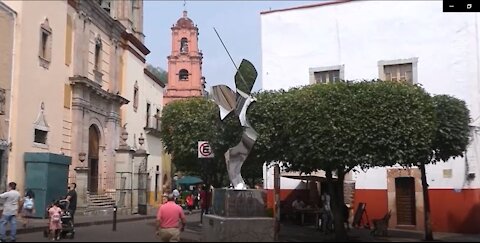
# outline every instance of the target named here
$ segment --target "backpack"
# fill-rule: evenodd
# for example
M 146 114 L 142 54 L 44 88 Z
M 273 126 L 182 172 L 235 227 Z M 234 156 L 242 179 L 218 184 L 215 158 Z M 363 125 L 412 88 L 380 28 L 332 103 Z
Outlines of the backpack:
M 25 198 L 24 205 L 23 203 L 23 208 L 26 209 L 30 210 L 33 209 L 34 205 L 33 200 L 33 198 Z

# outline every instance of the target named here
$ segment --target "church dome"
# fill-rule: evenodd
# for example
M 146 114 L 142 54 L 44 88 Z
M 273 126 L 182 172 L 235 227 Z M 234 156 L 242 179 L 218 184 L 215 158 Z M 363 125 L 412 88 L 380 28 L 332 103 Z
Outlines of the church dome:
M 194 25 L 193 21 L 189 18 L 187 16 L 187 11 L 183 11 L 183 17 L 177 20 L 176 27 L 185 28 L 193 28 L 194 26 Z

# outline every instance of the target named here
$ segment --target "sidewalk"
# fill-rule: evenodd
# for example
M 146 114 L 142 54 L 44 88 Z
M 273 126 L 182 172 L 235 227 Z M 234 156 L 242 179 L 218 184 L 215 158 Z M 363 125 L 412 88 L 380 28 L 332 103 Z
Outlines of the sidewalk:
M 279 242 L 314 242 L 325 241 L 330 242 L 334 241 L 334 234 L 325 235 L 313 226 L 301 226 L 282 221 L 279 236 Z M 390 229 L 387 237 L 374 236 L 370 235 L 370 231 L 366 229 L 352 229 L 348 231 L 349 242 L 419 242 L 423 241 L 423 232 L 404 230 Z M 191 215 L 186 212 L 187 222 L 186 229 L 181 235 L 181 242 L 201 242 L 202 228 L 199 224 L 200 222 L 200 212 L 195 209 Z M 434 237 L 435 241 L 446 242 L 480 242 L 480 234 L 473 235 L 435 232 Z M 75 227 L 82 227 L 94 225 L 113 224 L 113 215 L 106 216 L 75 216 Z M 47 225 L 47 219 L 31 219 L 29 227 L 24 229 L 20 221 L 17 222 L 18 234 L 44 231 Z M 117 215 L 117 223 L 134 221 L 151 220 L 155 219 L 156 209 L 150 208 L 148 215 Z
M 113 224 L 113 215 L 107 215 L 87 216 L 75 215 L 75 227 L 82 227 L 94 225 Z M 24 229 L 23 224 L 17 217 L 17 234 L 37 232 L 43 231 L 47 227 L 48 223 L 48 219 L 30 219 L 29 225 Z M 156 215 L 156 208 L 150 208 L 147 215 L 137 215 L 139 214 L 131 215 L 117 215 L 117 223 L 135 221 L 153 219 L 155 219 Z
M 369 229 L 350 229 L 347 234 L 348 234 L 348 242 L 422 242 L 424 238 L 423 232 L 417 231 L 405 230 L 389 229 L 388 236 L 372 236 Z M 325 235 L 314 227 L 312 226 L 300 226 L 286 223 L 281 225 L 279 237 L 279 242 L 316 242 L 321 241 L 334 242 L 334 234 Z M 434 232 L 433 234 L 435 241 L 446 242 L 480 242 L 480 234 L 474 235 Z
M 384 237 L 370 235 L 370 230 L 364 229 L 350 229 L 348 232 L 349 242 L 423 242 L 423 232 L 404 230 L 390 229 L 388 236 Z M 320 242 L 324 241 L 329 242 L 334 242 L 334 234 L 325 235 L 313 226 L 303 226 L 295 225 L 287 222 L 281 224 L 278 242 Z M 202 227 L 199 224 L 199 213 L 194 213 L 193 215 L 187 216 L 187 225 L 185 230 L 181 235 L 181 242 L 201 242 Z M 480 242 L 480 234 L 474 235 L 447 233 L 434 232 L 434 241 L 439 242 Z

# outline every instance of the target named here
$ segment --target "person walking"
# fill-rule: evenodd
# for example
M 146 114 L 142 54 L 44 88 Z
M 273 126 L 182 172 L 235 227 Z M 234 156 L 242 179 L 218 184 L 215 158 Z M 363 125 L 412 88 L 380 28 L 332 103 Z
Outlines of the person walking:
M 74 222 L 74 217 L 77 206 L 77 198 L 76 187 L 76 183 L 70 183 L 69 187 L 68 188 L 68 192 L 66 198 L 69 202 L 69 205 L 68 209 L 71 215 L 71 219 L 73 224 Z
M 203 186 L 201 187 L 200 198 L 201 213 L 200 218 L 200 226 L 202 226 L 203 220 L 203 215 L 209 213 L 209 209 L 211 200 L 211 195 L 209 191 L 209 187 L 207 186 Z
M 6 223 L 10 223 L 11 228 L 10 233 L 11 242 L 16 242 L 16 232 L 17 228 L 16 215 L 19 210 L 20 198 L 20 193 L 16 189 L 16 183 L 11 181 L 8 185 L 8 191 L 4 193 L 0 194 L 0 198 L 5 200 L 3 213 L 0 220 L 0 242 L 6 242 Z
M 35 210 L 35 205 L 34 200 L 35 196 L 33 191 L 30 189 L 28 189 L 23 200 L 21 212 L 22 219 L 24 228 L 27 228 L 28 225 L 30 220 L 34 215 L 36 211 Z
M 187 208 L 189 212 L 189 214 L 192 214 L 192 211 L 194 207 L 194 202 L 193 195 L 189 193 L 186 197 L 185 201 L 186 203 Z
M 173 194 L 169 194 L 167 198 L 167 203 L 161 205 L 157 212 L 157 222 L 156 233 L 160 238 L 162 242 L 180 242 L 180 234 L 184 229 L 186 224 L 186 220 L 185 215 L 182 208 L 175 203 L 175 198 Z
M 333 231 L 333 215 L 331 209 L 331 199 L 330 195 L 326 192 L 324 192 L 321 196 L 322 206 L 323 204 L 322 217 L 322 226 L 321 228 L 324 233 L 327 234 L 332 231 Z

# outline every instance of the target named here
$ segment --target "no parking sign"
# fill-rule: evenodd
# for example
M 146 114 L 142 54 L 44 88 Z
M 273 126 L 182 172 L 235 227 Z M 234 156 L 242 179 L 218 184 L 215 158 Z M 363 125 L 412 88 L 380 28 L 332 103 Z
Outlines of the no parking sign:
M 208 142 L 209 141 L 198 141 L 198 158 L 213 158 L 214 156 L 213 152 Z

